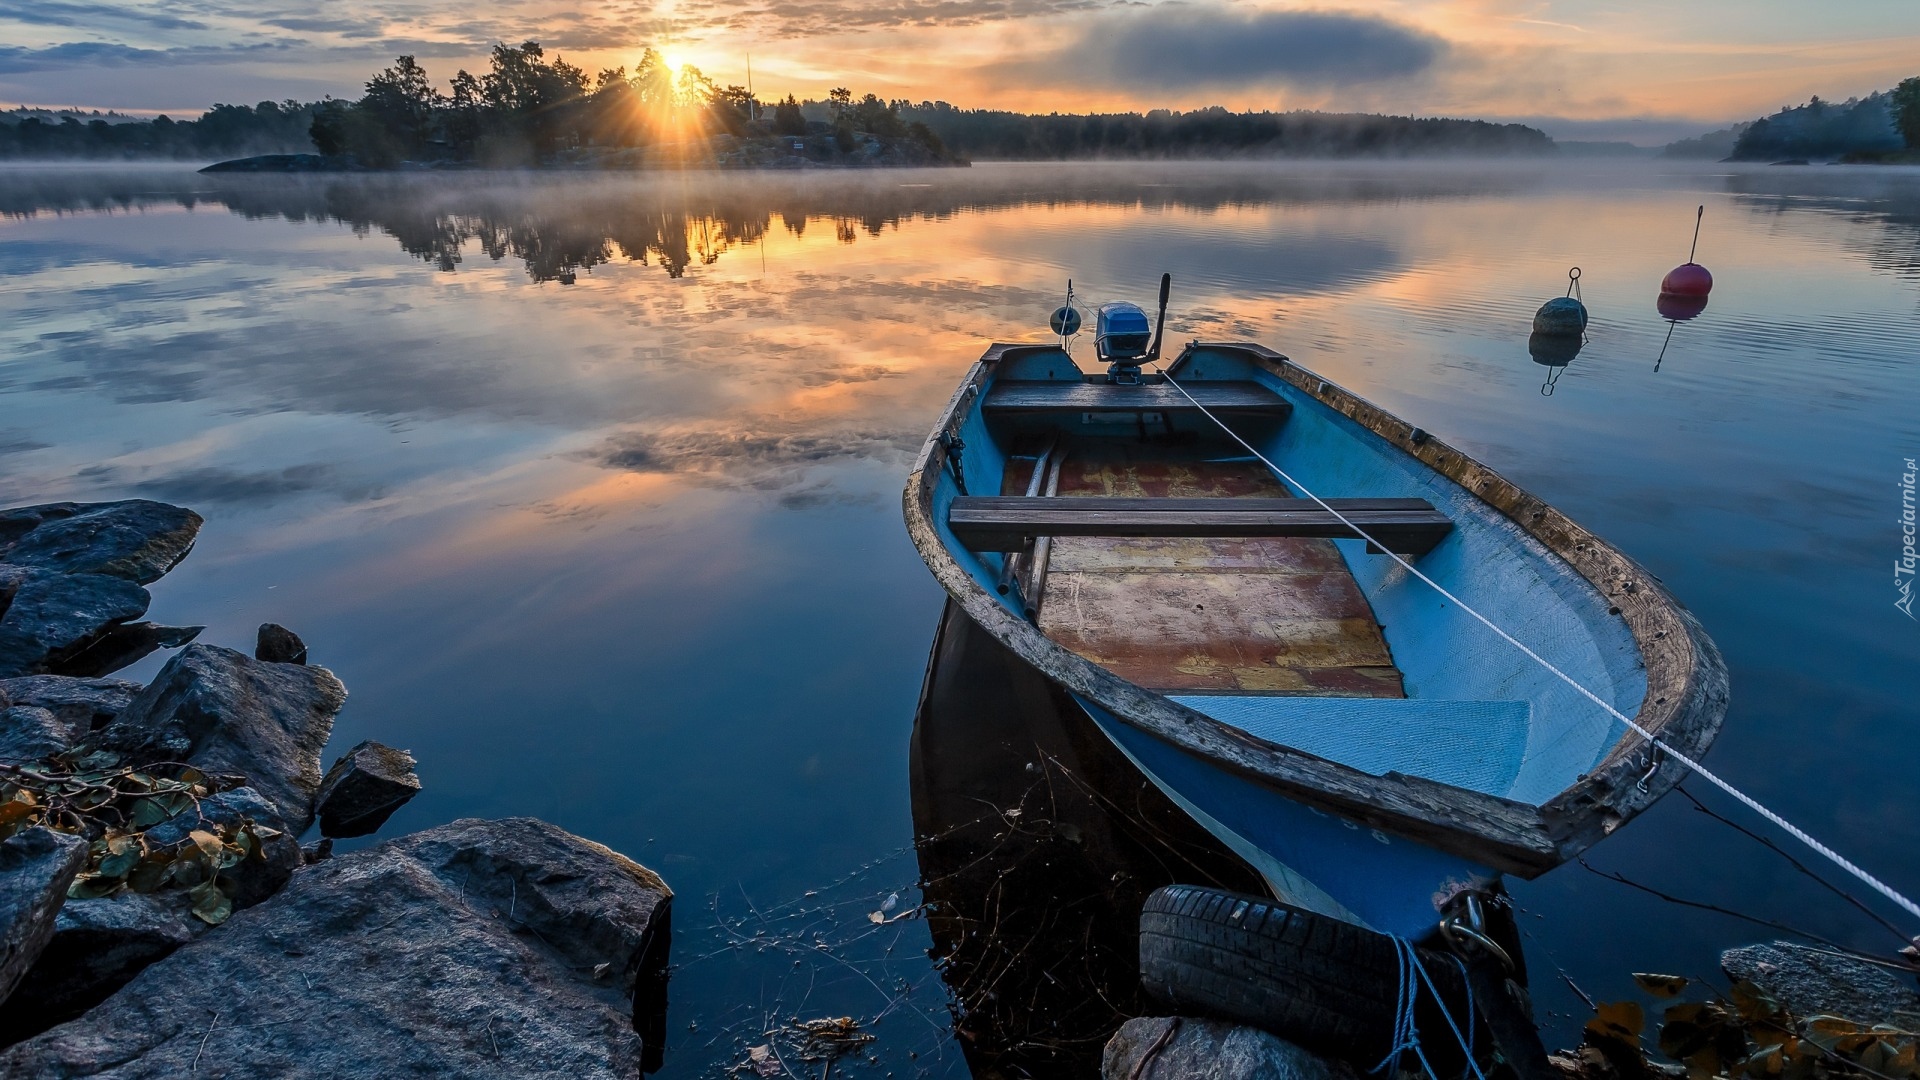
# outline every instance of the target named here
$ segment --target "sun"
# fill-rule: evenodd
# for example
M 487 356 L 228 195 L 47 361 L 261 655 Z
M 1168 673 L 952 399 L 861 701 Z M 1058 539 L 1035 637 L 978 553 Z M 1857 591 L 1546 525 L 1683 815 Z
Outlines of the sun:
M 671 74 L 677 75 L 685 64 L 684 56 L 672 49 L 666 49 L 661 52 L 661 61 Z

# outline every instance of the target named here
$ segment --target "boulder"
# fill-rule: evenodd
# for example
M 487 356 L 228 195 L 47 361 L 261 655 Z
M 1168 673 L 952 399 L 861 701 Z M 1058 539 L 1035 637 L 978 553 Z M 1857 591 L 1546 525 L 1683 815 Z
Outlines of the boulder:
M 296 839 L 289 831 L 273 806 L 250 786 L 217 793 L 198 801 L 198 807 L 145 830 L 148 848 L 170 847 L 187 839 L 190 831 L 212 827 L 227 828 L 248 820 L 279 835 L 263 836 L 259 857 L 246 859 L 221 874 L 234 877 L 237 888 L 232 898 L 235 911 L 261 902 L 280 890 L 303 863 L 303 854 Z
M 264 623 L 259 628 L 257 634 L 255 658 L 261 661 L 300 664 L 305 664 L 307 659 L 307 648 L 301 638 L 291 630 L 274 623 Z
M 78 1018 L 0 1052 L 0 1080 L 110 1075 L 127 1079 L 186 1076 L 349 1076 L 634 1077 L 644 1061 L 630 992 L 637 976 L 664 965 L 670 892 L 657 876 L 622 856 L 534 819 L 468 820 L 332 859 L 303 870 L 277 897 L 234 916 L 224 927 L 148 968 L 120 991 Z
M 1920 1010 L 1920 996 L 1911 977 L 1903 977 L 1889 969 L 1826 949 L 1779 941 L 1766 945 L 1754 945 L 1728 950 L 1721 955 L 1721 968 L 1730 979 L 1751 981 L 1798 1018 L 1827 1013 L 1867 1024 L 1882 1023 L 1907 1024 Z
M 67 900 L 54 923 L 53 936 L 10 998 L 0 1005 L 0 1046 L 10 1045 L 79 1016 L 124 986 L 140 972 L 212 928 L 190 914 L 192 904 L 183 891 L 150 895 L 125 892 L 109 897 Z
M 350 838 L 374 833 L 398 809 L 422 789 L 415 771 L 416 761 L 408 751 L 397 750 L 372 741 L 364 741 L 337 760 L 325 776 L 315 802 L 323 837 Z
M 260 662 L 231 649 L 194 643 L 175 655 L 150 684 L 114 720 L 92 737 L 91 746 L 118 752 L 144 764 L 162 761 L 186 762 L 208 774 L 240 774 L 274 807 L 295 837 L 311 823 L 315 796 L 322 779 L 319 758 L 347 692 L 326 668 Z
M 60 671 L 60 663 L 102 640 L 108 630 L 144 614 L 149 604 L 149 593 L 137 583 L 118 577 L 85 573 L 70 573 L 0 564 L 0 660 L 0 678 Z
M 191 510 L 148 500 L 128 500 L 93 504 L 57 503 L 32 506 L 0 512 L 0 562 L 70 574 L 99 574 L 147 585 L 164 575 L 188 553 L 204 519 Z
M 37 826 L 0 841 L 0 1002 L 8 997 L 41 954 L 53 934 L 56 919 L 70 884 L 86 862 L 89 846 L 84 838 Z
M 16 705 L 0 710 L 0 762 L 15 763 L 34 762 L 67 749 L 84 733 L 50 710 L 36 706 Z
M 1154 1080 L 1353 1080 L 1355 1073 L 1343 1063 L 1326 1061 L 1262 1030 L 1213 1019 L 1142 1017 L 1129 1020 L 1110 1038 L 1103 1052 L 1102 1075 L 1108 1080 L 1129 1080 L 1150 1075 Z
M 176 648 L 191 642 L 203 630 L 203 626 L 178 627 L 143 621 L 110 627 L 82 650 L 60 661 L 53 669 L 60 674 L 79 677 L 101 677 L 124 668 L 161 648 Z
M 80 732 L 102 728 L 122 711 L 142 689 L 140 685 L 129 681 L 106 678 L 81 678 L 53 675 L 41 675 L 0 679 L 0 699 L 16 706 L 29 706 L 47 709 Z

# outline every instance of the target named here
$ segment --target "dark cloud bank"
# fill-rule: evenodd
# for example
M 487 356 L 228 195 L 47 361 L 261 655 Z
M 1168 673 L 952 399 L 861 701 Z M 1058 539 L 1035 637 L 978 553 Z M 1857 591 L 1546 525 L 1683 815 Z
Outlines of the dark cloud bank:
M 1091 22 L 1073 41 L 1044 58 L 999 65 L 1005 76 L 1051 84 L 1082 83 L 1114 87 L 1147 87 L 1170 90 L 1252 84 L 1277 84 L 1303 88 L 1332 88 L 1405 79 L 1428 72 L 1448 53 L 1448 42 L 1427 32 L 1382 18 L 1329 12 L 1242 12 L 1215 6 L 1168 5 L 1135 12 L 1112 14 Z

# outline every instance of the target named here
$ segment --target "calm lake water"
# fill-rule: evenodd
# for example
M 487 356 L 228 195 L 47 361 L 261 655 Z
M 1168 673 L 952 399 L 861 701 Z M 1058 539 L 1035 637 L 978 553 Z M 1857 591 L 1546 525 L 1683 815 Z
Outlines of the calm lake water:
M 1920 170 L 1497 165 L 997 166 L 933 173 L 536 179 L 520 176 L 217 179 L 180 171 L 0 171 L 0 503 L 151 497 L 193 506 L 209 519 L 193 557 L 155 587 L 154 618 L 209 626 L 201 640 L 245 648 L 262 620 L 293 626 L 352 691 L 327 758 L 366 737 L 413 750 L 426 787 L 386 836 L 466 816 L 539 815 L 662 871 L 678 892 L 665 1076 L 714 1075 L 788 1017 L 853 1015 L 871 1025 L 875 1074 L 966 1076 L 924 921 L 870 922 L 911 910 L 918 893 L 907 757 L 916 701 L 943 598 L 906 538 L 897 503 L 910 455 L 985 342 L 1040 338 L 1070 276 L 1082 299 L 1150 302 L 1161 271 L 1174 274 L 1170 336 L 1258 340 L 1472 452 L 1648 565 L 1705 622 L 1731 666 L 1735 698 L 1711 765 L 1910 893 L 1919 891 L 1920 625 L 1895 608 L 1903 460 L 1920 455 Z M 1716 951 L 1770 932 L 1659 900 L 1574 865 L 1516 886 L 1540 1001 L 1566 1042 L 1584 1013 L 1555 968 L 1598 998 L 1627 996 L 1636 969 L 1715 977 Z M 1772 854 L 1674 796 L 1590 854 L 1595 869 L 1865 947 L 1898 944 Z M 1593 318 L 1588 345 L 1564 368 L 1529 357 L 1528 322 L 1576 264 Z M 1707 206 L 1700 256 L 1718 282 L 1705 314 L 1675 327 L 1654 310 L 1659 278 L 1685 256 L 1696 204 Z M 1706 804 L 1752 825 L 1709 787 L 1692 784 Z

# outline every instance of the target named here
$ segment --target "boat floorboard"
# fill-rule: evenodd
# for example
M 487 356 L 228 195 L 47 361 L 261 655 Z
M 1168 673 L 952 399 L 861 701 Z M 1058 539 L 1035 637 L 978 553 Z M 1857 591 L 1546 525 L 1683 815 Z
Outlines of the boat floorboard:
M 1053 539 L 1039 610 L 1039 627 L 1048 637 L 1137 685 L 1153 690 L 1326 696 L 1403 697 L 1402 681 L 1373 613 L 1332 542 L 1318 539 L 1248 539 L 1061 537 Z M 1073 446 L 1067 455 L 1058 490 L 1059 495 L 1126 497 L 1288 497 L 1291 493 L 1255 461 L 1169 457 L 1164 445 L 1114 443 Z M 1005 493 L 1023 494 L 1032 465 L 1023 461 L 1007 471 Z

